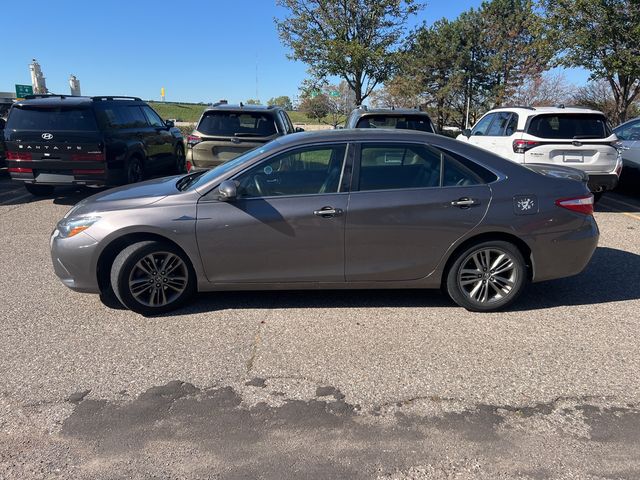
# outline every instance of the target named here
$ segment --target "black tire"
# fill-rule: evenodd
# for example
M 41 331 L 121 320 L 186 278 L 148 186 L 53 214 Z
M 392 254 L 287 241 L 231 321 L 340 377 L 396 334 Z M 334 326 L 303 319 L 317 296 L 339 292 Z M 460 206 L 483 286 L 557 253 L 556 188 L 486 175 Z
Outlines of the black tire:
M 42 185 L 26 183 L 24 185 L 27 191 L 31 194 L 35 196 L 49 196 L 53 194 L 55 186 L 49 185 Z
M 186 159 L 184 149 L 180 144 L 176 148 L 174 155 L 174 164 L 172 170 L 173 173 L 178 174 L 183 174 L 187 173 L 186 163 Z
M 479 312 L 497 311 L 510 305 L 520 296 L 528 281 L 528 273 L 526 263 L 521 253 L 517 247 L 509 242 L 496 240 L 478 243 L 467 248 L 459 253 L 447 273 L 446 280 L 446 290 L 453 301 L 460 306 L 470 311 Z
M 161 314 L 179 308 L 192 296 L 196 289 L 195 273 L 189 259 L 179 249 L 168 243 L 156 241 L 143 241 L 128 246 L 118 254 L 112 265 L 110 278 L 113 290 L 119 301 L 125 306 L 131 310 L 146 316 Z M 161 270 L 163 258 L 173 258 L 175 263 L 168 263 L 169 268 L 166 272 Z M 184 283 L 176 283 L 175 279 L 184 277 Z M 153 270 L 150 265 L 154 265 L 157 269 Z M 148 270 L 149 275 L 143 273 Z M 176 257 L 181 262 L 176 262 Z
M 126 164 L 125 175 L 125 183 L 128 184 L 136 183 L 142 181 L 144 178 L 144 165 L 141 159 L 137 156 L 133 156 L 128 160 Z

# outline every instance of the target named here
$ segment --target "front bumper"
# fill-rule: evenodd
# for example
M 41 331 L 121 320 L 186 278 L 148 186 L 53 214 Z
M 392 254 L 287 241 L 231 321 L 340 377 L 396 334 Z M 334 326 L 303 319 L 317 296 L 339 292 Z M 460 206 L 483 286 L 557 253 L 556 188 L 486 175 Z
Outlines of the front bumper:
M 96 274 L 95 257 L 98 242 L 86 233 L 82 232 L 70 238 L 61 238 L 57 229 L 51 235 L 50 243 L 51 257 L 55 274 L 59 277 L 63 284 L 75 291 L 86 293 L 100 293 Z

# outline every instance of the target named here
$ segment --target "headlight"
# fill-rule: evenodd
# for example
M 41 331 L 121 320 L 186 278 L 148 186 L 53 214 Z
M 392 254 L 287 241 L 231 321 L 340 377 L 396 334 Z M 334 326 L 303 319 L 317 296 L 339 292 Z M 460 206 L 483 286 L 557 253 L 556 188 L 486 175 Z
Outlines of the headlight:
M 100 219 L 100 217 L 94 216 L 90 216 L 86 217 L 81 217 L 64 219 L 58 224 L 57 228 L 59 232 L 59 236 L 63 238 L 67 238 L 72 237 L 83 231 L 87 229 L 96 222 Z

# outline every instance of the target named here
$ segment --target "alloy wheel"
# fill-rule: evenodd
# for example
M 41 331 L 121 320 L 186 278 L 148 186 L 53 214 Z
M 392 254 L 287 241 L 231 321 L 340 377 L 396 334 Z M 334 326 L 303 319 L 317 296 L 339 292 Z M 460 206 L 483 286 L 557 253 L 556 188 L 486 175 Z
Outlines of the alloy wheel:
M 149 307 L 161 307 L 170 304 L 180 297 L 187 287 L 188 275 L 188 269 L 184 261 L 176 254 L 169 252 L 155 252 L 145 256 L 136 263 L 130 272 L 128 284 L 132 296 L 140 303 Z
M 517 281 L 518 271 L 515 260 L 508 252 L 495 248 L 484 248 L 470 253 L 462 262 L 458 271 L 457 280 L 460 291 L 472 301 L 481 304 L 488 304 L 500 301 L 509 296 L 512 292 Z

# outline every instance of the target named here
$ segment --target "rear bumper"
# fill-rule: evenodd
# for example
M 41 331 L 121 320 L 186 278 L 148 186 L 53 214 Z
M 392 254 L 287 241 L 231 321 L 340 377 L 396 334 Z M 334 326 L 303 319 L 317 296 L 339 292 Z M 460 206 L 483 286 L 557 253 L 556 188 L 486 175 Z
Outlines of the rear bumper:
M 103 163 L 85 163 L 81 164 L 73 163 L 69 164 L 47 165 L 34 162 L 23 162 L 7 161 L 7 166 L 12 180 L 28 183 L 47 185 L 87 185 L 98 186 L 115 185 L 121 183 L 123 172 L 121 169 L 117 169 L 109 168 L 107 164 Z
M 599 229 L 593 216 L 585 216 L 584 222 L 579 228 L 560 234 L 551 234 L 540 239 L 532 249 L 532 256 L 534 271 L 533 281 L 537 282 L 567 277 L 581 273 L 588 264 L 597 246 L 599 238 Z
M 615 189 L 619 182 L 619 178 L 616 173 L 602 174 L 593 174 L 589 173 L 588 188 L 593 192 L 598 192 L 607 190 L 611 190 Z

